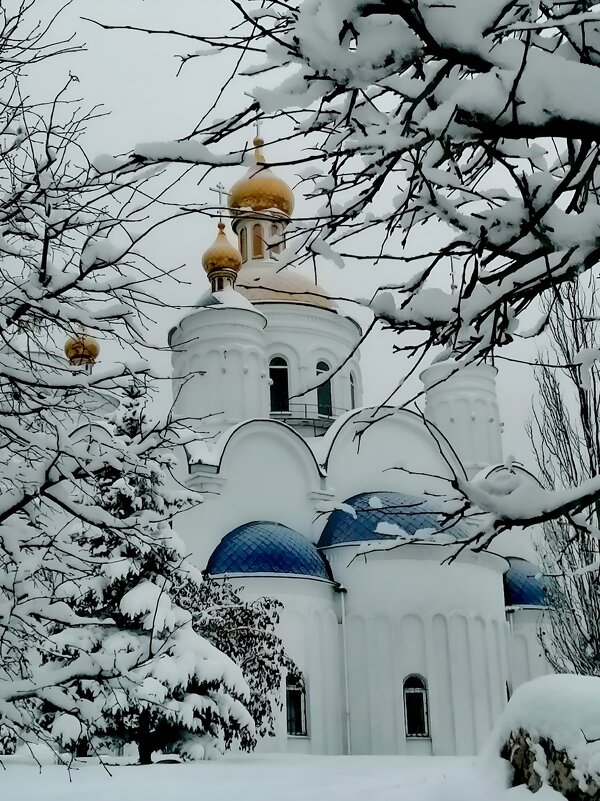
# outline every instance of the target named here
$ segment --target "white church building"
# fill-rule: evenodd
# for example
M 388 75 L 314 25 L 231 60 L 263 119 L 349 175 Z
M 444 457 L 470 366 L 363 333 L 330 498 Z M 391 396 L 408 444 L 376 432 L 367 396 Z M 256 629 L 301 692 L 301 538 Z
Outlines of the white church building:
M 494 542 L 495 553 L 464 551 L 450 564 L 447 557 L 466 535 L 464 524 L 447 526 L 438 494 L 454 471 L 471 476 L 483 470 L 502 469 L 502 429 L 495 388 L 495 367 L 471 366 L 442 381 L 448 368 L 436 364 L 421 375 L 427 396 L 425 418 L 408 410 L 363 407 L 358 324 L 340 311 L 325 290 L 279 261 L 294 203 L 291 188 L 264 165 L 261 140 L 256 139 L 255 163 L 229 194 L 232 235 L 220 223 L 217 238 L 202 259 L 212 287 L 170 333 L 176 415 L 199 436 L 185 448 L 181 475 L 189 487 L 202 493 L 204 501 L 177 526 L 197 564 L 214 578 L 227 577 L 249 597 L 272 596 L 284 603 L 279 633 L 299 672 L 282 682 L 283 707 L 274 736 L 258 744 L 263 750 L 320 754 L 476 754 L 515 686 L 548 670 L 536 634 L 545 599 L 529 539 L 521 532 Z

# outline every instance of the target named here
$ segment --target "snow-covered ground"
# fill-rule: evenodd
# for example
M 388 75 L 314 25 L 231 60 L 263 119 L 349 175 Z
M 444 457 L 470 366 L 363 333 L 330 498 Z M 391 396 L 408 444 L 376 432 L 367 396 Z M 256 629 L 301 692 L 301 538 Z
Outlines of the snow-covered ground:
M 52 765 L 41 768 L 5 759 L 5 771 L 0 770 L 0 798 L 12 801 L 156 801 L 184 801 L 202 799 L 218 801 L 527 801 L 535 798 L 523 788 L 504 790 L 504 773 L 500 762 L 493 764 L 484 772 L 474 759 L 455 758 L 254 756 L 247 757 L 229 757 L 220 761 L 177 765 L 161 764 L 145 767 L 134 766 L 111 767 L 111 777 L 98 765 L 84 765 L 68 774 L 64 768 Z M 536 801 L 565 801 L 551 790 L 544 789 L 535 796 Z

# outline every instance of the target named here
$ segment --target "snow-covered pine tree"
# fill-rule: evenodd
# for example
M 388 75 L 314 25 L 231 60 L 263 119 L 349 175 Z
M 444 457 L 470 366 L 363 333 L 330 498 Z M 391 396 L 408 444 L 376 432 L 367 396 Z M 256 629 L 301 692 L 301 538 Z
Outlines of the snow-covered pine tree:
M 241 593 L 226 579 L 213 579 L 206 575 L 201 585 L 190 579 L 181 584 L 176 594 L 176 601 L 191 613 L 195 630 L 233 660 L 240 668 L 250 688 L 250 696 L 247 707 L 255 723 L 257 734 L 261 736 L 274 736 L 274 730 L 276 711 L 282 709 L 282 681 L 286 672 L 295 670 L 296 666 L 286 653 L 281 639 L 277 633 L 282 603 L 276 599 L 267 597 L 244 601 Z
M 185 559 L 182 545 L 170 527 L 175 514 L 188 502 L 184 495 L 166 490 L 164 470 L 172 460 L 144 419 L 145 391 L 141 381 L 133 381 L 124 393 L 123 401 L 108 425 L 111 447 L 98 459 L 104 461 L 80 484 L 82 502 L 99 505 L 116 523 L 81 526 L 77 520 L 70 524 L 70 541 L 82 565 L 81 573 L 56 587 L 56 596 L 67 602 L 79 618 L 78 626 L 59 626 L 49 639 L 53 653 L 46 663 L 68 666 L 82 650 L 91 655 L 100 672 L 95 677 L 81 678 L 44 697 L 42 724 L 65 749 L 79 751 L 89 743 L 106 741 L 113 745 L 137 743 L 141 764 L 150 763 L 153 751 L 175 752 L 186 758 L 203 758 L 225 750 L 236 738 L 246 749 L 253 744 L 254 725 L 245 705 L 249 691 L 238 667 L 192 628 L 192 616 L 173 600 L 173 588 L 184 582 L 198 585 L 202 578 Z M 115 443 L 121 461 L 111 459 Z

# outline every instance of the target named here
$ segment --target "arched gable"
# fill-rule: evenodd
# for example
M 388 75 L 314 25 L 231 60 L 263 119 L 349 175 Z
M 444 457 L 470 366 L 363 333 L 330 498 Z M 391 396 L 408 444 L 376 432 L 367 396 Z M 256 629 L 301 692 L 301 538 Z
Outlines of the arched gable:
M 334 425 L 326 435 L 329 440 L 325 465 L 330 485 L 335 487 L 337 497 L 347 497 L 372 489 L 421 493 L 425 490 L 447 489 L 446 479 L 452 477 L 453 469 L 460 475 L 464 475 L 460 464 L 448 442 L 437 428 L 413 412 L 386 407 L 361 409 L 345 416 Z M 428 476 L 440 476 L 438 481 Z
M 237 426 L 228 438 L 221 455 L 217 469 L 220 478 L 223 482 L 219 505 L 226 510 L 227 526 L 230 529 L 249 520 L 270 519 L 297 529 L 305 534 L 310 532 L 314 513 L 307 500 L 311 493 L 321 491 L 322 479 L 320 469 L 310 448 L 298 434 L 285 424 L 269 420 L 254 420 Z

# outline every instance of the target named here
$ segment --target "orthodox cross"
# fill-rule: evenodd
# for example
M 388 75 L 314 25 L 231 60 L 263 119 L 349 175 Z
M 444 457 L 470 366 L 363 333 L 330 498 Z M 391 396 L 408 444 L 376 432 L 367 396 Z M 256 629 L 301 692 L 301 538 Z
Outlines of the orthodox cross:
M 210 191 L 212 191 L 218 194 L 219 201 L 219 218 L 222 222 L 223 197 L 223 196 L 227 197 L 227 192 L 222 182 L 220 182 L 214 187 L 210 187 Z

